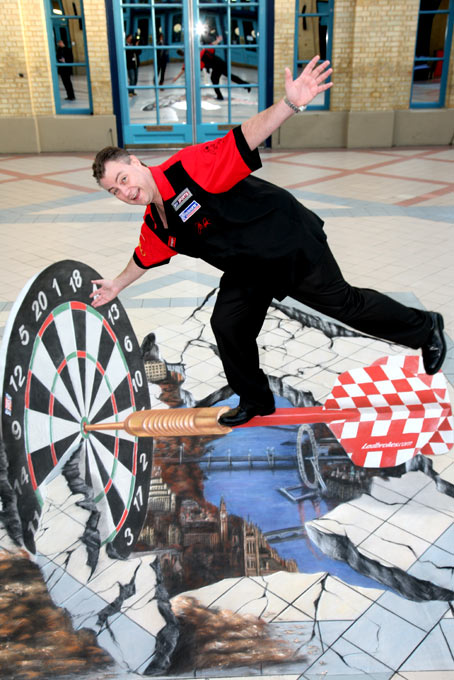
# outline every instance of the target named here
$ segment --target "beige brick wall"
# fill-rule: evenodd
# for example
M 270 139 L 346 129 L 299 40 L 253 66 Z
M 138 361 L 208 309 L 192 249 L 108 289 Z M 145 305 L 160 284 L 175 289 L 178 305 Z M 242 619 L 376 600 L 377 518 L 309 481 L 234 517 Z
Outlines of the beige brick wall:
M 334 8 L 334 24 L 332 48 L 332 65 L 334 70 L 332 78 L 333 82 L 333 86 L 330 93 L 330 108 L 334 111 L 341 111 L 350 110 L 351 102 L 351 92 L 353 61 L 353 42 L 355 19 L 355 7 L 356 3 L 352 0 L 336 0 Z
M 446 96 L 446 107 L 454 108 L 454 43 L 451 50 L 450 67 L 448 76 L 448 80 Z
M 94 115 L 104 115 L 113 113 L 111 82 L 108 47 L 106 18 L 104 1 L 98 0 L 84 0 L 85 20 L 86 35 L 92 91 Z
M 275 0 L 275 31 L 274 54 L 274 101 L 278 101 L 284 95 L 284 75 L 285 67 L 289 67 L 292 72 L 293 70 L 295 27 L 295 4 L 293 0 Z
M 2 94 L 0 101 L 0 117 L 29 117 L 52 111 L 52 101 L 49 82 L 50 72 L 43 8 L 43 3 L 39 0 L 2 0 L 0 15 L 0 90 Z
M 28 117 L 53 115 L 55 110 L 47 31 L 43 0 L 0 0 L 0 89 L 2 96 L 0 100 L 0 117 Z M 84 4 L 88 55 L 92 89 L 94 115 L 112 114 L 112 101 L 105 7 L 103 0 L 85 0 Z
M 410 96 L 419 4 L 419 0 L 345 0 L 335 0 L 335 6 L 332 54 L 334 86 L 331 91 L 331 111 L 337 115 L 341 112 L 384 112 L 408 109 Z M 55 116 L 55 110 L 49 54 L 49 48 L 43 0 L 0 0 L 0 119 L 24 118 L 36 119 Z M 105 7 L 104 0 L 84 0 L 87 45 L 94 111 L 94 116 L 111 116 L 113 111 Z M 294 68 L 295 0 L 275 0 L 274 83 L 275 102 L 284 94 L 284 67 Z M 454 49 L 452 49 L 445 107 L 454 108 Z
M 409 108 L 419 5 L 419 0 L 394 0 L 391 7 L 388 0 L 335 0 L 333 40 L 332 48 L 333 82 L 330 107 L 332 111 L 389 111 Z M 276 0 L 275 42 L 275 100 L 281 96 L 283 91 L 282 71 L 285 52 L 292 53 L 287 62 L 293 63 L 293 2 Z M 454 74 L 451 66 L 446 106 L 454 106 Z M 452 53 L 451 65 L 454 58 Z
M 352 71 L 350 111 L 382 111 L 408 108 L 410 96 L 418 16 L 419 0 L 395 0 L 390 7 L 389 0 L 356 0 L 355 9 L 352 54 Z
M 27 64 L 27 75 L 29 80 L 33 115 L 39 116 L 44 115 L 51 115 L 55 110 L 53 93 L 47 33 L 44 10 L 44 3 L 40 0 L 19 0 L 23 31 Z

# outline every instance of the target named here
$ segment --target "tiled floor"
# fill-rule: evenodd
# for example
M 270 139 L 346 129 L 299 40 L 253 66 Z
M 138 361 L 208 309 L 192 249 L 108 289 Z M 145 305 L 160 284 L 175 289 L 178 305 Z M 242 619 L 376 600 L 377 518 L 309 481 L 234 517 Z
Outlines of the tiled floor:
M 263 168 L 256 174 L 284 186 L 325 220 L 325 230 L 346 278 L 355 285 L 377 288 L 409 304 L 443 312 L 449 349 L 443 372 L 454 385 L 454 287 L 453 264 L 454 236 L 454 149 L 450 147 L 372 150 L 262 151 Z M 326 575 L 289 574 L 287 579 L 271 577 L 217 583 L 195 594 L 203 603 L 262 615 L 277 626 L 292 620 L 297 628 L 295 636 L 312 643 L 307 664 L 227 672 L 204 672 L 204 676 L 260 674 L 280 678 L 364 677 L 427 680 L 454 678 L 453 613 L 447 601 L 411 602 L 377 585 L 377 589 L 354 588 Z M 108 197 L 91 178 L 91 154 L 51 154 L 43 155 L 0 156 L 0 334 L 3 330 L 13 303 L 29 278 L 57 260 L 72 259 L 87 263 L 108 278 L 122 271 L 137 242 L 142 212 Z M 421 579 L 431 569 L 439 574 L 433 582 L 452 590 L 453 548 L 448 539 L 453 530 L 454 506 L 451 497 L 438 492 L 430 478 L 414 471 L 409 491 L 404 480 L 377 491 L 372 510 L 370 496 L 339 507 L 336 517 L 316 520 L 326 531 L 344 521 L 356 544 L 362 543 L 364 551 Z M 219 274 L 213 267 L 180 255 L 167 266 L 153 270 L 120 296 L 139 340 L 151 331 L 155 333 L 165 362 L 179 361 L 188 341 L 203 327 L 204 342 L 214 342 L 206 322 L 211 301 L 192 317 L 191 313 L 217 285 Z M 271 318 L 266 321 L 260 340 L 264 370 L 287 378 L 288 385 L 310 391 L 322 403 L 334 382 L 334 373 L 370 363 L 387 351 L 398 354 L 403 348 L 391 348 L 369 338 L 336 338 L 332 347 L 326 338 L 307 328 L 302 332 L 298 321 Z M 205 345 L 185 352 L 186 388 L 198 400 L 223 385 L 219 360 Z M 436 459 L 434 466 L 439 476 L 454 484 L 454 459 L 452 452 Z M 138 153 L 150 165 L 165 159 L 167 151 Z M 317 634 L 313 636 L 314 604 L 318 597 Z M 282 354 L 282 334 L 294 335 Z M 383 522 L 389 522 L 393 533 L 379 534 Z M 421 518 L 417 531 L 408 529 L 413 517 Z M 304 356 L 304 375 L 297 370 Z M 263 596 L 265 586 L 268 600 L 265 611 Z

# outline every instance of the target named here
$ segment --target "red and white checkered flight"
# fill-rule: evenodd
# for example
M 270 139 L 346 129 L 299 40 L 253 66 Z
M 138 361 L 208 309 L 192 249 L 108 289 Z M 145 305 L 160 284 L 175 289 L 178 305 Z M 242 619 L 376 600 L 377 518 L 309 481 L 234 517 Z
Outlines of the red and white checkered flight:
M 361 467 L 384 468 L 400 465 L 418 454 L 434 455 L 447 453 L 454 444 L 454 425 L 451 405 L 444 375 L 440 372 L 432 376 L 425 374 L 420 356 L 395 356 L 380 359 L 370 366 L 345 372 L 339 376 L 323 407 L 278 409 L 270 416 L 254 418 L 244 426 L 295 424 L 326 422 L 354 464 Z
M 339 376 L 325 405 L 325 409 L 357 409 L 358 414 L 355 420 L 331 422 L 330 427 L 354 464 L 365 467 L 390 467 L 402 464 L 418 454 L 431 455 L 448 453 L 454 443 L 454 427 L 452 411 L 445 379 L 441 371 L 431 377 L 424 372 L 421 359 L 417 356 L 382 358 L 369 367 L 352 370 Z

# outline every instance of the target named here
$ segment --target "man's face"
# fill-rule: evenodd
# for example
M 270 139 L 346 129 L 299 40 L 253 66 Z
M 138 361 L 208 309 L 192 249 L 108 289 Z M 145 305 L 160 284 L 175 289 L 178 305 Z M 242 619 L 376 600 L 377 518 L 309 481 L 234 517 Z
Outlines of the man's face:
M 160 197 L 157 188 L 150 171 L 147 167 L 143 166 L 139 160 L 134 156 L 130 156 L 130 162 L 129 164 L 123 160 L 105 162 L 105 175 L 100 181 L 100 185 L 110 193 L 120 200 L 131 205 L 147 205 L 152 202 L 156 202 Z

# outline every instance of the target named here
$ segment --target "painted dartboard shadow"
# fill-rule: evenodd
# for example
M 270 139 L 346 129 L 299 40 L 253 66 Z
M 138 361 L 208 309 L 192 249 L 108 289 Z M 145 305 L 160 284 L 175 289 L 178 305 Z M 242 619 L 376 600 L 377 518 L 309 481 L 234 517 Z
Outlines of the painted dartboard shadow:
M 47 483 L 57 475 L 76 451 L 80 452 L 80 468 L 84 481 L 92 490 L 100 517 L 99 529 L 102 544 L 110 543 L 119 555 L 125 557 L 132 551 L 145 518 L 152 463 L 152 438 L 138 439 L 121 430 L 84 432 L 84 423 L 122 422 L 132 411 L 151 408 L 146 376 L 139 346 L 126 312 L 118 299 L 96 309 L 91 306 L 92 280 L 102 278 L 95 270 L 81 262 L 66 260 L 51 265 L 28 282 L 11 310 L 0 351 L 0 376 L 3 386 L 2 409 L 2 432 L 8 459 L 10 483 L 15 490 L 25 546 L 34 553 L 34 534 L 37 529 Z

